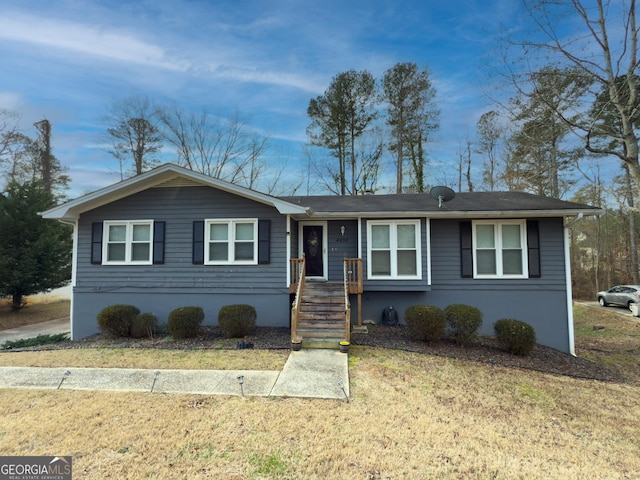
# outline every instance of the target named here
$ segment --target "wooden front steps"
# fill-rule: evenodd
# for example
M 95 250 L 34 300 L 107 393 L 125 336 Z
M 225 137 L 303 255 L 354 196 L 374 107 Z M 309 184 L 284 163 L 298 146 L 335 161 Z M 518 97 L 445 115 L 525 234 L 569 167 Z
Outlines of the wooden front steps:
M 306 348 L 339 348 L 339 342 L 346 339 L 346 311 L 344 289 L 344 284 L 336 282 L 322 282 L 306 281 L 301 297 L 301 301 L 298 314 L 297 333 L 302 339 L 302 346 Z

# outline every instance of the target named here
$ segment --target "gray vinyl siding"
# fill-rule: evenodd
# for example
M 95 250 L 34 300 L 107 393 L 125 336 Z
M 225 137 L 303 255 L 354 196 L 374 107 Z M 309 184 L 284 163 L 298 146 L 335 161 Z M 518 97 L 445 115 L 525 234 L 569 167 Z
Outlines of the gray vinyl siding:
M 215 324 L 219 307 L 230 303 L 249 303 L 262 309 L 258 311 L 258 324 L 287 326 L 289 322 L 288 309 L 288 288 L 286 246 L 286 219 L 273 208 L 211 187 L 178 187 L 152 188 L 80 215 L 78 233 L 76 285 L 74 289 L 74 320 L 85 333 L 97 329 L 95 318 L 101 307 L 118 303 L 130 303 L 145 311 L 156 313 L 162 321 L 171 309 L 191 304 L 199 305 L 208 310 L 207 323 Z M 193 221 L 216 219 L 248 218 L 271 221 L 270 263 L 262 265 L 196 265 L 192 264 Z M 92 265 L 91 261 L 91 223 L 109 220 L 145 220 L 166 221 L 164 265 Z
M 513 279 L 509 280 L 461 278 L 459 220 L 431 220 L 431 247 L 432 283 L 430 291 L 416 291 L 400 286 L 382 291 L 371 288 L 372 281 L 366 282 L 363 297 L 363 318 L 379 322 L 384 308 L 393 305 L 399 312 L 402 321 L 406 308 L 412 305 L 423 304 L 433 305 L 443 308 L 451 304 L 460 303 L 476 306 L 483 314 L 482 334 L 492 335 L 495 321 L 504 318 L 514 318 L 527 322 L 535 328 L 538 343 L 566 352 L 570 350 L 569 339 L 564 248 L 563 220 L 559 218 L 540 218 L 539 222 L 541 269 L 541 278 Z
M 328 222 L 328 226 L 327 247 L 329 256 L 328 259 L 328 281 L 343 281 L 344 275 L 344 258 L 357 258 L 358 252 L 357 241 L 358 243 L 357 221 L 353 220 L 333 221 Z M 341 235 L 340 226 L 345 226 L 345 234 Z

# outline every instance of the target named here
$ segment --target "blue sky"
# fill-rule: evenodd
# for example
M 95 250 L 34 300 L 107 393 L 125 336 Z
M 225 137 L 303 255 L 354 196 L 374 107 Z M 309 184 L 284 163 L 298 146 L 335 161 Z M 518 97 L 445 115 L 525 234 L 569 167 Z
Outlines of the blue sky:
M 437 92 L 436 100 L 441 112 L 441 125 L 429 154 L 434 166 L 429 183 L 453 182 L 460 143 L 474 134 L 476 120 L 492 106 L 485 94 L 497 90 L 483 68 L 495 61 L 495 39 L 506 25 L 518 29 L 518 3 L 512 0 L 390 1 L 373 0 L 331 1 L 223 1 L 153 0 L 149 1 L 85 0 L 36 1 L 4 0 L 0 8 L 0 107 L 21 113 L 21 125 L 26 134 L 35 135 L 32 123 L 47 117 L 52 123 L 54 153 L 69 170 L 72 196 L 118 181 L 117 163 L 105 148 L 104 117 L 109 104 L 127 97 L 144 95 L 159 103 L 176 104 L 194 112 L 206 111 L 227 119 L 238 115 L 247 126 L 271 138 L 271 157 L 288 159 L 289 171 L 304 175 L 306 160 L 302 154 L 309 120 L 305 113 L 310 99 L 323 93 L 334 75 L 350 69 L 370 71 L 377 79 L 397 62 L 414 62 L 429 69 Z

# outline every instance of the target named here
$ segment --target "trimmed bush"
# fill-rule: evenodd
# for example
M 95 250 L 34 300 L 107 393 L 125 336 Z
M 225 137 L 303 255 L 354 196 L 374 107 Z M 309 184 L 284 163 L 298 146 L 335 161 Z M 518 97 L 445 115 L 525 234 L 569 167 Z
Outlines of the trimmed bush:
M 152 338 L 155 330 L 156 330 L 157 320 L 156 316 L 152 313 L 141 313 L 135 317 L 131 329 L 131 337 L 136 338 L 143 338 L 145 337 Z
M 468 346 L 476 339 L 478 331 L 482 324 L 482 312 L 477 308 L 469 305 L 459 304 L 453 304 L 446 307 L 444 311 L 448 327 L 455 340 L 457 345 L 464 346 Z
M 223 306 L 218 313 L 218 324 L 226 333 L 230 338 L 239 338 L 244 337 L 250 334 L 255 330 L 257 314 L 254 306 L 243 304 L 235 304 L 233 305 Z
M 169 314 L 167 328 L 169 333 L 176 339 L 193 338 L 197 336 L 200 329 L 200 325 L 204 319 L 204 312 L 201 307 L 193 306 L 188 306 L 186 307 L 182 307 L 172 310 Z
M 97 317 L 98 325 L 101 331 L 118 337 L 126 337 L 130 336 L 132 324 L 135 318 L 141 312 L 138 308 L 132 305 L 122 304 L 119 304 L 106 307 L 100 311 Z
M 503 348 L 513 354 L 521 356 L 526 356 L 532 351 L 536 344 L 536 337 L 534 328 L 525 322 L 513 319 L 501 319 L 496 322 L 494 327 L 498 342 Z
M 446 318 L 443 310 L 436 306 L 424 305 L 415 305 L 407 308 L 405 312 L 405 321 L 407 325 L 410 338 L 420 341 L 431 341 L 440 339 L 444 336 L 446 329 Z

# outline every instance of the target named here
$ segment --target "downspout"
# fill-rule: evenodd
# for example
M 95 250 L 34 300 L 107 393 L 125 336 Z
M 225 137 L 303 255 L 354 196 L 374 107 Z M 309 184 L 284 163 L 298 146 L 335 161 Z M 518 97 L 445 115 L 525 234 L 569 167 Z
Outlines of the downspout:
M 574 321 L 573 314 L 572 290 L 571 273 L 570 250 L 570 238 L 569 231 L 570 227 L 583 218 L 583 212 L 579 212 L 576 217 L 569 221 L 565 221 L 564 230 L 564 243 L 565 273 L 566 283 L 567 311 L 569 352 L 572 356 L 576 356 L 575 351 Z
M 290 287 L 291 273 L 291 216 L 287 213 L 286 220 L 286 276 L 285 283 L 288 292 Z
M 78 217 L 73 222 L 62 219 L 59 219 L 60 223 L 67 225 L 71 225 L 73 227 L 72 250 L 72 267 L 71 276 L 70 309 L 70 328 L 71 340 L 74 341 L 74 291 L 76 284 L 77 262 L 78 229 Z

